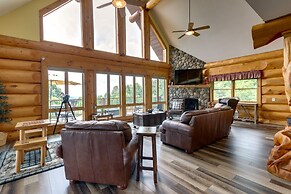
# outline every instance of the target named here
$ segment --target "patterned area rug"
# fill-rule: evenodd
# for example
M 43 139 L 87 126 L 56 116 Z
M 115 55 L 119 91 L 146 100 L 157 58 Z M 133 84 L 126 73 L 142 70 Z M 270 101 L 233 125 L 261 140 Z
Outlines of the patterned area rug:
M 56 156 L 56 150 L 57 146 L 61 144 L 61 141 L 57 141 L 49 143 L 48 144 L 48 149 L 45 166 L 41 167 L 40 164 L 40 150 L 34 150 L 27 152 L 26 151 L 24 162 L 21 166 L 21 168 L 20 173 L 16 173 L 15 170 L 15 164 L 16 156 L 14 148 L 13 150 L 13 145 L 8 145 L 8 149 L 5 150 L 0 153 L 0 185 L 6 183 L 20 179 L 29 176 L 43 172 L 49 170 L 59 167 L 63 166 L 63 162 L 62 159 Z

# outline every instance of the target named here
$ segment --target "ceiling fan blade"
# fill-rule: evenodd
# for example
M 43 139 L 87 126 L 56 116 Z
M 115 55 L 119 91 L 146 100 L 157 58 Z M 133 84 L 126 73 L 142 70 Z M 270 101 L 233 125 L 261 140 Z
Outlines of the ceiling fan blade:
M 201 35 L 197 32 L 193 32 L 195 33 L 193 35 L 197 37 Z
M 118 11 L 121 17 L 125 17 L 126 15 L 125 8 L 119 8 Z
M 172 31 L 172 33 L 182 32 L 186 32 L 186 30 L 175 30 L 177 31 Z
M 186 35 L 184 34 L 182 35 L 177 39 L 180 39 Z
M 211 27 L 208 25 L 206 26 L 204 26 L 193 29 L 193 31 L 202 30 L 209 29 Z
M 191 30 L 193 28 L 194 24 L 193 22 L 189 22 L 188 26 L 188 30 Z
M 126 4 L 127 3 L 131 5 L 139 6 L 143 6 L 142 7 L 146 5 L 146 3 L 142 1 L 134 0 L 126 0 Z
M 98 9 L 111 5 L 112 5 L 112 2 L 107 2 L 109 3 L 106 3 L 96 7 Z

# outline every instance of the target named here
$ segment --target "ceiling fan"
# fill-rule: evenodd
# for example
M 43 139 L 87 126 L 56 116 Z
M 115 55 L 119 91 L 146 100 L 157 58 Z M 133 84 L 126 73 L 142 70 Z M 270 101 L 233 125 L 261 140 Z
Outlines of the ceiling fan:
M 114 7 L 118 8 L 122 8 L 126 6 L 126 4 L 128 4 L 138 6 L 145 6 L 146 3 L 142 1 L 136 0 L 112 0 L 111 2 L 105 3 L 99 6 L 97 6 L 98 9 L 101 8 L 108 6 L 112 4 Z
M 183 32 L 185 33 L 178 38 L 179 39 L 180 39 L 186 35 L 190 36 L 191 35 L 198 37 L 200 34 L 197 32 L 195 31 L 208 29 L 211 27 L 208 25 L 195 28 L 193 28 L 194 24 L 193 22 L 190 22 L 190 0 L 189 1 L 189 8 L 188 15 L 189 13 L 188 18 L 189 16 L 188 28 L 185 30 L 180 30 L 172 31 L 172 33 Z

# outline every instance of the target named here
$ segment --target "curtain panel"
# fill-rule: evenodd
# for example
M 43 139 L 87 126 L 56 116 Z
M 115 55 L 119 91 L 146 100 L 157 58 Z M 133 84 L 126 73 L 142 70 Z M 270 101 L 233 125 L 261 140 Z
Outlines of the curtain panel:
M 237 80 L 248 79 L 254 79 L 261 78 L 262 74 L 263 73 L 259 70 L 253 70 L 251 71 L 241 72 L 225 74 L 216 75 L 212 75 L 208 76 L 208 82 L 221 81 Z

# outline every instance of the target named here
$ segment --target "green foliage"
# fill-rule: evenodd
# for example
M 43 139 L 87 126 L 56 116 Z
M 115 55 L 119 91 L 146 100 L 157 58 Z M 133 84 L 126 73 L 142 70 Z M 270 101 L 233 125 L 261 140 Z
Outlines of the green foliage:
M 55 84 L 51 84 L 53 85 L 49 85 L 49 94 L 51 105 L 51 106 L 56 105 L 60 105 L 60 104 L 62 100 L 62 92 L 61 88 L 60 88 Z
M 152 102 L 157 102 L 157 79 L 153 78 L 155 79 L 152 79 Z
M 138 83 L 137 82 L 135 86 L 136 92 L 136 103 L 143 103 L 143 87 Z
M 8 117 L 11 110 L 8 108 L 10 108 L 9 105 L 6 100 L 7 100 L 7 96 L 2 94 L 5 94 L 5 87 L 0 81 L 0 123 L 9 122 L 11 119 Z
M 239 98 L 241 102 L 242 101 L 257 101 L 257 79 L 248 79 L 244 80 L 235 80 L 234 83 L 235 85 L 234 96 Z M 218 100 L 219 98 L 230 97 L 231 97 L 232 81 L 218 81 L 214 82 L 214 100 Z

